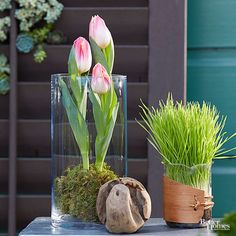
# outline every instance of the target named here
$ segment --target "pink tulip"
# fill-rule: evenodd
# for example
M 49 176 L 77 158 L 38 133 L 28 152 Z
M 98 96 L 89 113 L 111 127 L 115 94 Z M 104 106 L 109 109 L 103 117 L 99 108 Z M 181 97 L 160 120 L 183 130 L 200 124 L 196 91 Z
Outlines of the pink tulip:
M 93 16 L 90 22 L 89 29 L 89 35 L 96 43 L 100 48 L 106 48 L 109 44 L 111 41 L 111 34 L 106 25 L 103 19 L 97 15 L 95 16 Z
M 73 45 L 75 53 L 75 57 L 78 70 L 78 71 L 80 75 L 89 71 L 91 67 L 92 63 L 92 56 L 90 47 L 89 43 L 85 38 L 81 37 L 80 37 L 75 40 Z
M 92 76 L 91 85 L 93 91 L 98 94 L 104 94 L 109 91 L 111 82 L 111 80 L 105 68 L 99 63 L 97 63 L 94 67 L 92 72 Z

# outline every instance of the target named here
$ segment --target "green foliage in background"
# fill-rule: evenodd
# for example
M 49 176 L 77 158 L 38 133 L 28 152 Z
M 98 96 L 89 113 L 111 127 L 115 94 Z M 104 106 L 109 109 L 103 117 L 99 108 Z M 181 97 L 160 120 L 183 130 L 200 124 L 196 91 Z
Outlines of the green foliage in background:
M 44 60 L 47 56 L 47 54 L 43 46 L 41 45 L 37 46 L 37 47 L 34 53 L 34 60 L 36 63 L 40 63 L 44 61 Z
M 8 92 L 10 88 L 9 79 L 10 71 L 10 67 L 8 63 L 7 58 L 4 54 L 0 54 L 0 95 L 4 95 Z M 9 15 L 4 17 L 0 18 L 0 43 L 5 41 L 7 40 L 7 36 L 9 29 L 9 28 L 11 24 Z M 6 10 L 11 9 L 11 0 L 1 0 L 0 5 L 0 13 Z
M 29 32 L 18 34 L 16 42 L 16 46 L 19 52 L 25 53 L 29 53 L 35 46 L 34 56 L 34 60 L 37 64 L 43 62 L 47 55 L 46 51 L 44 47 L 44 43 L 47 41 L 49 33 L 53 30 L 53 25 L 51 24 L 46 24 L 45 26 L 38 28 L 36 28 Z
M 63 9 L 63 5 L 56 0 L 17 0 L 19 6 L 15 13 L 16 18 L 20 21 L 20 31 L 23 32 L 29 32 L 35 25 L 35 24 L 41 22 L 39 21 L 44 21 L 49 24 L 55 22 L 60 16 Z
M 47 39 L 48 35 L 53 29 L 53 24 L 46 24 L 45 26 L 38 28 L 33 29 L 33 30 L 28 33 L 33 39 L 35 44 L 43 44 Z
M 96 200 L 98 192 L 101 186 L 107 182 L 118 178 L 106 163 L 103 166 L 103 171 L 98 171 L 94 164 L 90 164 L 89 171 L 84 170 L 82 165 L 71 167 L 67 169 L 64 176 L 59 177 L 55 179 L 56 204 L 63 214 L 69 214 L 85 221 L 98 221 L 96 210 Z
M 9 16 L 5 16 L 5 17 L 0 18 L 0 42 L 4 42 L 7 38 L 7 34 L 9 30 L 10 24 L 11 26 L 10 18 Z M 6 10 L 11 9 L 11 0 L 1 0 L 0 3 L 0 12 L 2 12 Z
M 216 232 L 218 236 L 235 236 L 236 234 L 236 212 L 234 212 L 232 213 L 226 214 L 222 220 L 220 222 L 221 226 L 222 225 L 224 224 L 229 226 L 230 227 L 229 230 L 215 230 L 215 232 Z
M 48 34 L 47 41 L 48 44 L 62 44 L 67 42 L 67 38 L 65 34 L 61 31 L 57 30 L 55 30 L 53 31 Z
M 9 80 L 10 68 L 8 62 L 7 64 L 7 59 L 5 55 L 4 54 L 0 54 L 0 94 L 4 95 L 9 91 L 10 87 Z
M 35 49 L 34 56 L 34 61 L 37 63 L 42 63 L 47 56 L 46 50 L 44 48 L 44 43 L 46 43 L 50 32 L 52 32 L 54 24 L 60 16 L 63 9 L 63 5 L 56 0 L 17 0 L 18 6 L 15 12 L 15 16 L 18 20 L 20 22 L 19 26 L 20 30 L 20 34 L 19 37 L 23 34 L 27 35 L 33 39 Z M 21 48 L 25 48 L 27 46 L 22 45 L 24 42 L 23 40 L 21 45 L 21 46 L 16 45 L 20 52 L 28 53 L 21 50 Z
M 1 0 L 0 3 L 0 12 L 3 11 L 10 9 L 11 9 L 11 0 Z
M 149 109 L 146 105 L 142 104 L 141 108 L 142 112 L 141 116 L 145 124 L 138 122 L 150 135 L 149 141 L 153 146 L 161 155 L 163 163 L 166 169 L 166 174 L 169 178 L 187 185 L 202 189 L 206 189 L 208 185 L 210 172 L 209 169 L 212 163 L 213 158 L 223 158 L 225 154 L 236 148 L 229 150 L 225 150 L 222 146 L 228 141 L 236 135 L 236 133 L 229 137 L 226 137 L 226 132 L 223 131 L 226 122 L 226 118 L 220 116 L 215 106 L 209 105 L 203 102 L 202 106 L 198 103 L 189 103 L 185 106 L 177 102 L 176 105 L 170 95 L 165 103 L 160 101 L 158 109 L 153 108 Z
M 11 26 L 10 17 L 6 16 L 7 17 L 0 18 L 0 42 L 4 42 L 7 38 L 7 34 L 9 30 L 10 24 Z
M 19 52 L 25 53 L 29 53 L 33 48 L 34 47 L 34 43 L 33 39 L 30 35 L 23 33 L 25 34 L 19 34 L 17 37 L 16 42 L 16 46 Z

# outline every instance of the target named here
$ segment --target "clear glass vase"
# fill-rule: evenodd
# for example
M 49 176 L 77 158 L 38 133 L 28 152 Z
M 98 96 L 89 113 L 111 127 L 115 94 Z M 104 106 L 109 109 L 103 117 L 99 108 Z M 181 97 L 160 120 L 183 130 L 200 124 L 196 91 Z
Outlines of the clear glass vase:
M 211 164 L 201 164 L 190 167 L 180 164 L 165 164 L 165 173 L 164 177 L 163 188 L 164 218 L 168 226 L 172 227 L 183 228 L 193 228 L 206 227 L 208 222 L 212 219 L 212 208 L 214 204 L 212 201 L 211 178 Z
M 112 75 L 113 87 L 117 98 L 118 108 L 117 113 L 113 112 L 114 125 L 108 126 L 106 120 L 102 128 L 109 131 L 112 137 L 105 140 L 107 141 L 96 140 L 97 132 L 94 116 L 94 107 L 90 96 L 92 91 L 90 86 L 91 76 L 73 78 L 65 74 L 56 74 L 51 76 L 51 134 L 52 156 L 52 206 L 51 213 L 52 225 L 55 227 L 81 227 L 82 224 L 87 226 L 97 222 L 96 207 L 96 197 L 100 186 L 109 180 L 127 175 L 127 85 L 126 76 L 118 75 Z M 99 151 L 104 149 L 105 157 L 104 164 L 97 168 Z M 78 94 L 83 94 L 82 102 L 78 99 Z M 105 143 L 109 144 L 106 152 Z M 104 115 L 99 115 L 102 120 Z M 108 137 L 106 131 L 104 137 Z M 75 88 L 80 89 L 79 93 Z M 89 165 L 89 170 L 85 167 Z M 83 142 L 87 143 L 85 146 Z

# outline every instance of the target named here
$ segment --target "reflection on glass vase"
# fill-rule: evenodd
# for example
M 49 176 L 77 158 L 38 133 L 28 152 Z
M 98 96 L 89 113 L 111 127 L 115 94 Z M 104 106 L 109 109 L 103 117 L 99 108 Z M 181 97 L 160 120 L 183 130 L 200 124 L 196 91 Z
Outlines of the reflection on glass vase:
M 60 226 L 65 227 L 77 227 L 82 224 L 88 225 L 98 221 L 96 210 L 96 199 L 98 191 L 101 185 L 110 180 L 127 175 L 127 85 L 126 76 L 118 75 L 112 75 L 112 81 L 110 91 L 106 94 L 95 94 L 92 90 L 90 84 L 91 80 L 91 76 L 73 77 L 64 74 L 52 75 L 51 82 L 51 128 L 52 150 L 52 208 L 51 213 L 52 225 L 56 227 Z
M 211 164 L 199 164 L 195 166 L 189 167 L 184 165 L 178 164 L 165 164 L 165 174 L 163 178 L 163 188 L 164 218 L 168 226 L 172 227 L 183 228 L 190 228 L 207 227 L 207 221 L 212 220 L 212 208 L 214 204 L 212 201 L 211 188 Z

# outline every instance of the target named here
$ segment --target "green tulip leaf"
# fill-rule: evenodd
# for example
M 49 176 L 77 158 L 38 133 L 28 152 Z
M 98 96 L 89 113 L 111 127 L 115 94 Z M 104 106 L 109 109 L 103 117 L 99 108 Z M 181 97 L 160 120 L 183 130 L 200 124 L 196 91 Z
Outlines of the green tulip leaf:
M 72 45 L 69 56 L 68 63 L 68 72 L 71 77 L 70 82 L 70 87 L 72 91 L 72 97 L 66 85 L 62 79 L 60 83 L 62 94 L 62 101 L 65 108 L 66 109 L 69 122 L 75 138 L 80 150 L 82 157 L 83 161 L 84 169 L 89 169 L 89 162 L 88 158 L 89 146 L 89 135 L 87 125 L 85 119 L 86 119 L 87 101 L 87 79 L 85 74 L 81 77 L 80 77 L 75 57 L 75 50 Z
M 109 67 L 104 54 L 103 53 L 102 49 L 98 46 L 94 40 L 91 37 L 89 38 L 92 51 L 93 59 L 94 57 L 95 64 L 99 63 L 104 66 L 104 67 L 107 71 L 109 74 L 110 70 L 110 67 Z
M 109 121 L 106 125 L 106 127 L 102 134 L 98 134 L 96 138 L 95 144 L 96 156 L 96 164 L 100 170 L 102 169 L 102 165 L 103 165 L 108 148 L 109 147 L 113 132 L 116 121 L 118 111 L 119 107 L 119 103 L 117 103 L 115 107 L 114 107 L 112 111 L 112 115 Z
M 84 119 L 86 119 L 87 105 L 87 81 L 85 81 L 85 84 L 82 89 L 82 94 L 81 98 L 82 96 L 81 103 L 80 102 L 79 107 L 80 111 L 83 116 Z
M 108 93 L 107 96 L 106 104 L 105 107 L 110 107 L 114 108 L 116 106 L 117 102 L 117 97 L 115 92 L 113 83 L 111 83 L 111 88 Z M 108 117 L 111 117 L 112 113 L 112 109 L 108 109 L 107 111 L 108 113 Z
M 106 58 L 107 64 L 109 68 L 109 72 L 111 76 L 113 68 L 114 60 L 114 45 L 113 40 L 111 37 L 111 41 L 109 45 L 104 49 L 104 53 Z
M 99 96 L 92 91 L 90 91 L 89 96 L 90 99 L 93 105 L 93 112 L 95 123 L 96 129 L 98 134 L 102 134 L 105 128 L 104 125 L 105 125 L 104 116 L 101 106 L 101 104 Z
M 59 85 L 61 89 L 62 101 L 63 105 L 66 110 L 68 119 L 72 130 L 76 141 L 80 149 L 81 154 L 82 156 L 84 169 L 89 169 L 89 162 L 88 158 L 89 146 L 89 134 L 86 122 L 85 121 L 82 114 L 77 108 L 77 107 L 72 98 L 66 84 L 65 83 L 61 78 L 59 81 Z
M 119 104 L 117 101 L 117 97 L 114 88 L 113 84 L 111 84 L 111 87 L 109 91 L 105 94 L 103 94 L 99 96 L 92 91 L 90 92 L 89 97 L 93 105 L 93 112 L 95 123 L 97 134 L 95 143 L 96 165 L 99 170 L 101 170 L 103 165 L 112 136 L 117 117 L 118 110 L 119 108 Z
M 76 77 L 79 73 L 75 57 L 75 51 L 73 45 L 70 51 L 68 62 L 68 69 L 69 75 L 76 75 Z
M 76 101 L 76 104 L 79 109 L 79 110 L 83 116 L 84 120 L 86 118 L 87 100 L 87 80 L 85 77 L 81 78 L 82 77 L 78 77 L 75 75 L 71 75 L 71 89 L 73 93 L 73 95 Z M 81 82 L 85 84 L 82 86 Z

